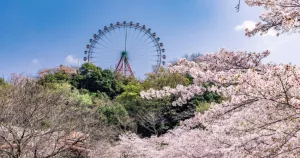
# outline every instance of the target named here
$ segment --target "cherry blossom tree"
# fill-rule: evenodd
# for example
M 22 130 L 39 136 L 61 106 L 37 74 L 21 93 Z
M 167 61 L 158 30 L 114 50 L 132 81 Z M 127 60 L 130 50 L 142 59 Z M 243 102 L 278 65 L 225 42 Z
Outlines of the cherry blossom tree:
M 9 82 L 5 85 L 0 86 L 0 144 L 0 157 L 18 158 L 37 157 L 55 157 L 62 153 L 70 151 L 71 149 L 83 151 L 86 149 L 75 146 L 84 142 L 86 135 L 75 136 L 69 137 L 71 132 L 74 136 L 74 132 L 81 124 L 85 124 L 85 122 L 74 121 L 80 118 L 72 108 L 78 105 L 76 100 L 69 98 L 67 92 L 52 92 L 37 84 L 35 80 L 17 75 L 14 75 Z
M 61 89 L 54 91 L 46 87 L 39 85 L 35 79 L 30 78 L 19 75 L 14 75 L 4 84 L 0 85 L 0 158 L 53 158 L 66 156 L 71 158 L 71 155 L 78 156 L 86 156 L 89 150 L 89 146 L 98 140 L 105 141 L 114 137 L 116 131 L 104 124 L 99 118 L 98 109 L 94 108 L 80 108 L 81 104 L 78 100 L 78 98 L 73 96 L 68 90 Z
M 266 12 L 261 14 L 260 19 L 264 22 L 261 22 L 257 23 L 255 28 L 251 30 L 246 30 L 246 35 L 250 37 L 258 33 L 264 34 L 271 30 L 272 30 L 276 31 L 278 36 L 279 35 L 283 33 L 299 33 L 300 31 L 300 1 L 298 0 L 245 0 L 246 4 L 250 6 L 258 6 L 263 7 L 268 11 Z
M 220 85 L 227 84 L 235 84 L 235 81 L 229 81 L 232 76 L 236 76 L 250 69 L 258 71 L 262 71 L 265 66 L 261 64 L 262 59 L 268 56 L 270 53 L 269 51 L 265 51 L 261 53 L 250 53 L 238 51 L 235 52 L 224 49 L 220 49 L 219 52 L 212 54 L 208 54 L 204 56 L 199 57 L 197 62 L 191 61 L 184 59 L 179 60 L 176 65 L 168 67 L 172 73 L 177 73 L 188 74 L 193 77 L 194 83 L 193 85 L 185 86 L 179 85 L 175 88 L 165 87 L 161 90 L 156 90 L 150 89 L 146 92 L 141 92 L 141 96 L 147 99 L 167 97 L 172 95 L 178 97 L 177 101 L 173 102 L 173 105 L 181 105 L 186 103 L 190 99 L 196 95 L 202 95 L 207 89 L 200 85 L 209 82 L 213 82 Z
M 193 118 L 185 121 L 177 128 L 160 137 L 154 137 L 147 139 L 142 139 L 133 134 L 123 135 L 120 142 L 117 146 L 109 148 L 108 152 L 114 153 L 115 158 L 119 156 L 128 157 L 295 157 L 299 156 L 300 148 L 299 137 L 300 139 L 300 127 L 299 123 L 300 119 L 300 99 L 299 95 L 300 83 L 300 68 L 296 66 L 286 65 L 262 64 L 261 60 L 270 54 L 268 51 L 260 53 L 233 52 L 222 49 L 215 54 L 209 54 L 198 58 L 198 62 L 191 62 L 183 59 L 178 61 L 178 65 L 169 67 L 173 72 L 188 73 L 195 79 L 194 85 L 186 87 L 180 86 L 174 89 L 168 88 L 158 91 L 150 90 L 141 94 L 147 98 L 177 95 L 181 101 L 176 101 L 174 106 L 180 105 L 190 97 L 199 94 L 203 88 L 200 83 L 211 81 L 216 85 L 208 89 L 211 91 L 216 91 L 224 96 L 225 100 L 220 104 L 216 104 L 212 103 L 211 109 L 202 114 L 198 114 Z

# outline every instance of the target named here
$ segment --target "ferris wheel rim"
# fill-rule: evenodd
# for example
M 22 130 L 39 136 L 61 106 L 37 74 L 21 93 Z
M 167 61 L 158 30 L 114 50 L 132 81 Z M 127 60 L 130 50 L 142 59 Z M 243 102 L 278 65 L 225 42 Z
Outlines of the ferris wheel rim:
M 98 30 L 98 33 L 93 35 L 93 39 L 90 39 L 90 44 L 88 45 L 86 45 L 86 49 L 85 53 L 87 56 L 88 57 L 84 57 L 84 60 L 90 63 L 93 63 L 92 58 L 93 60 L 93 51 L 95 47 L 95 46 L 98 42 L 102 38 L 106 37 L 107 34 L 118 29 L 124 28 L 125 29 L 129 28 L 132 29 L 132 28 L 139 31 L 144 33 L 144 37 L 146 35 L 151 39 L 151 43 L 154 43 L 155 48 L 156 46 L 157 58 L 154 72 L 157 73 L 161 65 L 165 65 L 165 61 L 162 60 L 166 59 L 166 55 L 164 54 L 165 50 L 163 47 L 163 43 L 160 43 L 160 38 L 158 37 L 156 37 L 156 33 L 155 32 L 151 32 L 151 28 L 149 28 L 147 29 L 145 25 L 141 25 L 138 23 L 134 24 L 131 20 L 128 24 L 125 20 L 123 23 L 117 22 L 116 24 L 112 24 L 112 23 L 108 26 L 104 26 L 104 29 L 102 30 Z

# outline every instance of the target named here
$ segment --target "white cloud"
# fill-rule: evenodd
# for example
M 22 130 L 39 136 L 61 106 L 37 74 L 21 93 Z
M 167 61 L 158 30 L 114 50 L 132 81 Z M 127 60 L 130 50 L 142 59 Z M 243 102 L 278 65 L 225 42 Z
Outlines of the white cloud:
M 272 30 L 269 30 L 267 34 L 263 35 L 264 36 L 277 36 L 277 32 L 275 30 L 271 29 Z
M 245 31 L 245 29 L 252 30 L 255 28 L 256 22 L 249 20 L 244 21 L 241 25 L 237 25 L 235 28 L 236 31 Z M 275 30 L 271 29 L 267 32 L 268 33 L 262 35 L 263 37 L 268 36 L 277 36 L 277 32 Z
M 65 58 L 65 62 L 68 64 L 78 64 L 78 60 L 79 60 L 76 56 L 70 55 L 69 55 Z
M 30 62 L 33 64 L 39 64 L 39 60 L 38 59 L 34 59 Z
M 243 30 L 247 29 L 251 30 L 255 28 L 256 22 L 248 20 L 244 21 L 241 25 L 237 25 L 235 28 L 236 31 L 245 31 Z

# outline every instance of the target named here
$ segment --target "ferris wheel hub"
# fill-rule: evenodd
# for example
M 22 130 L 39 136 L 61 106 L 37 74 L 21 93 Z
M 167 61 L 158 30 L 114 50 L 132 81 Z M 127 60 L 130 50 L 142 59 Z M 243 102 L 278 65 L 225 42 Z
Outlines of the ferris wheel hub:
M 122 51 L 121 53 L 121 57 L 127 57 L 127 52 L 126 51 Z

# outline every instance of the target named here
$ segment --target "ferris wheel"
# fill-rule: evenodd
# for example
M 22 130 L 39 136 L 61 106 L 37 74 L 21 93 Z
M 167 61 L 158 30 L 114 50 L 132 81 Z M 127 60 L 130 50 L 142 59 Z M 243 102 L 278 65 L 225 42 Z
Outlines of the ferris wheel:
M 156 73 L 161 66 L 165 65 L 165 61 L 166 57 L 163 43 L 160 42 L 160 38 L 155 34 L 157 33 L 151 31 L 151 28 L 146 28 L 146 26 L 138 23 L 129 22 L 123 21 L 125 22 L 117 22 L 116 24 L 112 24 L 112 23 L 108 26 L 104 26 L 102 30 L 98 30 L 98 33 L 94 34 L 92 39 L 89 40 L 90 43 L 86 46 L 84 61 L 96 64 L 102 68 L 109 69 L 113 69 L 118 72 L 126 76 L 138 76 L 140 77 L 146 73 L 151 71 Z

